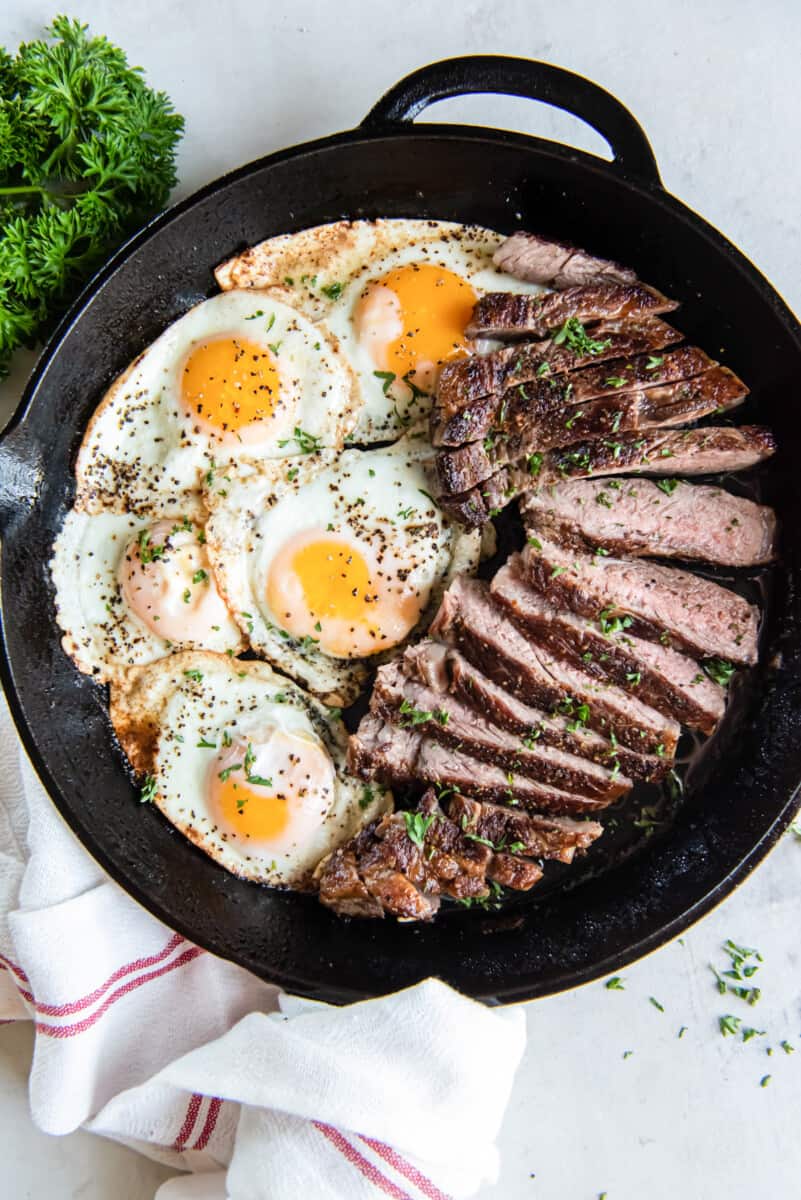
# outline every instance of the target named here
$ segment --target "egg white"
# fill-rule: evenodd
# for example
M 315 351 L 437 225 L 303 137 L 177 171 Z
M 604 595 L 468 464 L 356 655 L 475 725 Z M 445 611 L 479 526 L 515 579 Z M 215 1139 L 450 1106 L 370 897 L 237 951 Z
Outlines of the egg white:
M 136 769 L 148 771 L 148 794 L 173 826 L 232 874 L 257 882 L 292 888 L 308 887 L 311 872 L 322 858 L 392 806 L 392 794 L 375 786 L 367 787 L 346 772 L 347 735 L 340 718 L 262 662 L 244 661 L 202 652 L 184 652 L 135 673 L 112 689 L 111 717 L 119 737 Z M 239 831 L 223 828 L 207 802 L 210 766 L 225 738 L 246 739 L 267 724 L 313 745 L 331 762 L 333 786 L 320 801 L 319 817 L 312 832 L 302 840 L 277 848 L 255 844 Z
M 244 647 L 245 641 L 237 624 L 227 612 L 216 630 L 210 630 L 201 642 L 168 639 L 154 633 L 128 605 L 118 581 L 118 572 L 127 548 L 152 522 L 136 516 L 113 513 L 90 514 L 73 510 L 68 513 L 54 546 L 50 567 L 56 594 L 56 620 L 63 633 L 62 646 L 81 671 L 104 683 L 124 673 L 131 667 L 150 663 L 169 654 L 174 650 L 192 647 L 235 653 Z M 208 581 L 196 587 L 215 586 L 211 566 L 201 545 L 196 550 L 198 560 L 207 566 Z M 203 527 L 198 521 L 190 523 L 195 537 Z M 175 513 L 176 528 L 187 522 L 187 518 Z M 194 586 L 188 577 L 186 584 L 191 590 Z
M 430 496 L 430 448 L 422 437 L 408 437 L 385 449 L 323 453 L 292 461 L 239 468 L 228 480 L 210 485 L 203 493 L 210 513 L 207 525 L 208 550 L 218 583 L 228 605 L 255 650 L 329 703 L 347 705 L 357 697 L 371 667 L 395 654 L 428 624 L 445 588 L 458 571 L 475 571 L 481 552 L 481 535 L 450 523 Z M 313 637 L 295 638 L 283 627 L 281 614 L 269 609 L 266 580 L 274 557 L 291 538 L 313 528 L 331 532 L 357 547 L 390 546 L 394 563 L 405 571 L 408 593 L 420 593 L 423 600 L 419 622 L 395 646 L 377 646 L 376 653 L 362 658 L 342 658 L 324 652 Z
M 221 289 L 278 287 L 288 302 L 335 335 L 341 350 L 356 375 L 360 411 L 351 439 L 361 445 L 394 439 L 430 411 L 430 396 L 420 395 L 401 381 L 385 391 L 386 380 L 376 374 L 377 366 L 356 333 L 353 312 L 367 287 L 401 265 L 426 262 L 449 270 L 468 281 L 478 296 L 492 290 L 534 294 L 544 290 L 538 285 L 521 281 L 496 270 L 491 259 L 505 236 L 480 226 L 466 226 L 451 222 L 394 218 L 371 221 L 341 221 L 266 240 L 223 264 L 214 272 Z
M 167 328 L 112 385 L 93 416 L 80 449 L 76 466 L 77 490 L 76 506 L 90 512 L 104 511 L 157 513 L 166 507 L 187 506 L 196 498 L 203 474 L 234 461 L 279 458 L 298 453 L 295 431 L 323 446 L 340 446 L 356 420 L 352 374 L 325 330 L 314 326 L 305 316 L 284 304 L 280 295 L 233 292 L 218 295 L 197 305 Z M 199 344 L 225 337 L 248 339 L 272 356 L 280 378 L 279 396 L 273 413 L 255 426 L 256 438 L 234 434 L 218 437 L 185 411 L 181 398 L 181 376 L 188 356 Z

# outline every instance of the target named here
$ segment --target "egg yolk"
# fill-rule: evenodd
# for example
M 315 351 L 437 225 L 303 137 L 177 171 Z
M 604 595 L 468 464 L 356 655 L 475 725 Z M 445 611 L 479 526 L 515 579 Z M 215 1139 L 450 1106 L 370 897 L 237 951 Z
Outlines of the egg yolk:
M 282 628 L 299 638 L 310 637 L 326 652 L 336 657 L 349 658 L 372 654 L 395 644 L 403 638 L 416 623 L 426 597 L 407 590 L 403 580 L 391 580 L 388 561 L 379 569 L 370 565 L 364 554 L 351 542 L 312 530 L 290 539 L 273 558 L 267 580 L 267 604 Z
M 270 845 L 276 850 L 287 849 L 308 839 L 325 816 L 333 796 L 334 769 L 330 758 L 321 744 L 306 734 L 270 725 L 249 737 L 239 736 L 228 739 L 211 763 L 208 787 L 210 805 L 220 827 L 247 840 Z
M 203 645 L 219 637 L 221 629 L 230 629 L 234 641 L 235 632 L 229 612 L 217 589 L 205 546 L 198 539 L 198 534 L 192 523 L 163 521 L 141 532 L 125 549 L 118 571 L 118 581 L 125 604 L 154 634 L 177 643 Z
M 262 345 L 241 337 L 221 337 L 199 343 L 190 353 L 183 366 L 181 381 L 182 401 L 187 412 L 213 433 L 221 435 L 239 433 L 242 429 L 271 418 L 278 400 L 280 383 L 277 367 L 272 353 Z
M 427 377 L 417 381 L 419 386 L 431 386 L 431 374 L 444 362 L 470 353 L 470 344 L 463 334 L 478 297 L 470 284 L 452 271 L 427 263 L 400 266 L 368 287 L 354 315 L 360 341 L 366 344 L 377 366 L 400 378 L 421 372 Z

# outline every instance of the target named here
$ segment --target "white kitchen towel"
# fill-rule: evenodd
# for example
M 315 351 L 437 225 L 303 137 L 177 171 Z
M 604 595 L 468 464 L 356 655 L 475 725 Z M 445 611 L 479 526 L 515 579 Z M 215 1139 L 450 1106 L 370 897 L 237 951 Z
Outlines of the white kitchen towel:
M 33 1120 L 45 1131 L 61 1135 L 82 1126 L 193 1174 L 176 1177 L 159 1190 L 159 1200 L 279 1200 L 394 1197 L 398 1200 L 437 1200 L 471 1195 L 498 1172 L 495 1142 L 525 1041 L 523 1011 L 484 1008 L 433 979 L 384 998 L 336 1008 L 280 994 L 274 987 L 191 944 L 150 916 L 110 881 L 77 842 L 48 799 L 20 748 L 4 700 L 0 696 L 0 1012 L 0 1020 L 32 1019 L 37 1029 L 29 1096 Z

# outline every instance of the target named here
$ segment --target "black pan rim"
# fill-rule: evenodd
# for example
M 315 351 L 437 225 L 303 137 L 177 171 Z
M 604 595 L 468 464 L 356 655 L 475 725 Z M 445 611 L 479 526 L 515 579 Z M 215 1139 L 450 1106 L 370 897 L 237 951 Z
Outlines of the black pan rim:
M 224 190 L 228 185 L 284 160 L 355 142 L 400 141 L 412 139 L 486 140 L 489 144 L 516 145 L 552 157 L 577 161 L 595 171 L 608 172 L 691 224 L 731 258 L 774 309 L 801 353 L 801 327 L 786 304 L 751 261 L 706 221 L 658 186 L 624 174 L 618 167 L 597 157 L 524 135 L 473 127 L 429 124 L 413 129 L 407 127 L 371 135 L 359 129 L 276 152 L 215 180 L 157 217 L 125 244 L 87 286 L 52 335 L 37 362 L 17 410 L 2 437 L 23 426 L 38 387 L 64 337 L 99 290 L 149 238 L 207 197 Z M 640 940 L 632 942 L 627 951 L 565 975 L 558 988 L 551 983 L 538 987 L 535 979 L 523 979 L 493 992 L 474 992 L 480 1000 L 513 1002 L 582 985 L 633 961 L 675 937 L 723 900 L 766 855 L 792 820 L 797 808 L 797 783 L 788 790 L 778 816 L 756 844 L 720 882 L 706 892 L 693 905 Z M 26 750 L 53 803 L 80 840 L 107 873 L 152 914 L 214 954 L 229 957 L 213 939 L 205 941 L 129 882 L 108 858 L 89 828 L 83 826 L 41 757 L 17 696 L 3 625 L 1 642 L 0 673 L 13 717 Z M 269 979 L 304 994 L 320 993 L 320 984 L 293 974 L 270 970 Z M 233 958 L 262 976 L 265 968 L 241 955 Z M 339 999 L 355 999 L 365 993 L 342 988 Z M 326 984 L 324 989 L 330 997 L 338 990 Z

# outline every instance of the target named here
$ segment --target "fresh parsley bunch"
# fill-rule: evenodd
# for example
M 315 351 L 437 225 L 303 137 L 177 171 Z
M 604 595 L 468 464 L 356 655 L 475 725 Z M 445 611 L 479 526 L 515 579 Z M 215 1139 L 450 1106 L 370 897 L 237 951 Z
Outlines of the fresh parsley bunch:
M 32 345 L 96 269 L 121 242 L 164 205 L 175 182 L 175 150 L 185 124 L 166 95 L 146 87 L 140 69 L 129 67 L 125 54 L 103 37 L 91 37 L 79 22 L 59 15 L 47 31 L 48 39 L 21 45 L 15 59 L 0 46 L 0 377 L 6 373 L 11 353 L 21 344 Z

